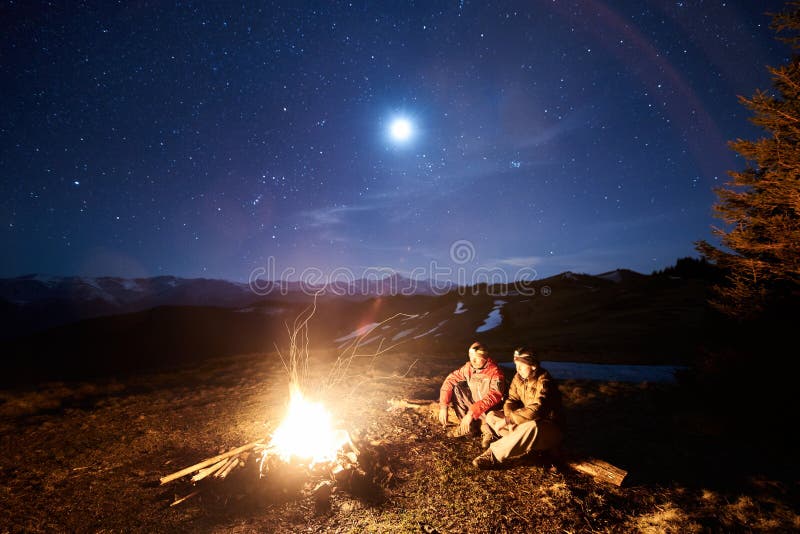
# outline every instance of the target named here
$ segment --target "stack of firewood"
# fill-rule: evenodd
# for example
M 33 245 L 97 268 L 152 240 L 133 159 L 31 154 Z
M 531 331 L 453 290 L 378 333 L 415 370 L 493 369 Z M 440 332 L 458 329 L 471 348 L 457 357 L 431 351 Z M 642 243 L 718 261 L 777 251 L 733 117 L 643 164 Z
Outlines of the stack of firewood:
M 262 464 L 260 470 L 262 475 L 269 471 L 269 466 L 281 461 L 277 453 L 269 443 L 269 439 L 261 439 L 207 459 L 160 478 L 161 485 L 189 476 L 192 484 L 207 478 L 224 479 L 234 470 L 245 465 L 252 456 Z M 359 470 L 358 459 L 360 452 L 348 435 L 346 445 L 350 450 L 341 450 L 337 456 L 337 460 L 314 470 L 318 473 L 323 472 L 330 475 L 333 481 L 339 481 L 350 472 L 355 472 Z M 198 489 L 174 501 L 171 506 L 177 505 L 198 494 L 200 490 Z
M 162 485 L 190 474 L 194 473 L 191 479 L 194 483 L 212 475 L 218 478 L 225 478 L 231 471 L 231 470 L 239 465 L 243 465 L 247 457 L 255 450 L 260 449 L 262 452 L 266 447 L 261 439 L 259 440 L 207 459 L 166 476 L 159 478 Z

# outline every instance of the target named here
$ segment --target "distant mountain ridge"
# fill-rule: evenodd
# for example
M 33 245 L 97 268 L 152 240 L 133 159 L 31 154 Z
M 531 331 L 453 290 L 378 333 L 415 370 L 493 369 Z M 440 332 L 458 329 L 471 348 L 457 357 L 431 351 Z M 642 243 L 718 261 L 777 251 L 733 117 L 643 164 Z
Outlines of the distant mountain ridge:
M 442 283 L 435 287 L 431 281 L 408 278 L 396 273 L 382 278 L 365 278 L 352 281 L 335 280 L 326 284 L 314 284 L 296 281 L 273 281 L 257 280 L 252 284 L 216 279 L 163 276 L 144 278 L 61 276 L 32 274 L 11 278 L 0 278 L 0 298 L 13 304 L 24 305 L 46 300 L 63 299 L 104 302 L 122 307 L 146 302 L 145 308 L 161 305 L 216 305 L 230 307 L 242 305 L 262 297 L 301 293 L 311 296 L 318 291 L 335 296 L 365 297 L 400 294 L 429 294 L 444 293 L 456 286 L 451 283 Z
M 167 305 L 239 307 L 257 299 L 246 284 L 210 279 L 188 279 L 169 276 L 146 278 L 96 277 L 26 275 L 21 277 L 0 279 L 0 339 L 22 335 L 88 318 L 135 312 Z
M 26 306 L 43 302 L 52 303 L 62 300 L 95 304 L 99 308 L 117 309 L 125 312 L 151 308 L 163 305 L 204 305 L 234 307 L 246 305 L 261 298 L 302 294 L 310 296 L 319 291 L 324 295 L 368 298 L 374 296 L 403 295 L 441 295 L 459 287 L 454 282 L 413 279 L 396 273 L 382 278 L 364 278 L 352 281 L 335 280 L 326 284 L 312 284 L 296 281 L 275 281 L 255 280 L 253 285 L 221 279 L 195 278 L 184 278 L 166 275 L 146 278 L 59 276 L 32 274 L 11 278 L 0 278 L 0 298 L 13 305 Z M 538 284 L 562 280 L 578 280 L 588 283 L 604 280 L 619 282 L 641 279 L 647 276 L 627 269 L 619 269 L 596 275 L 566 272 L 533 282 Z
M 145 278 L 97 277 L 66 276 L 62 277 L 32 274 L 13 278 L 0 279 L 0 298 L 14 304 L 23 305 L 45 300 L 66 299 L 103 302 L 113 305 L 125 307 L 141 303 L 145 307 L 152 307 L 165 304 L 186 305 L 239 305 L 244 300 L 253 300 L 253 295 L 247 284 L 215 279 L 194 278 L 190 279 L 171 276 L 161 276 Z
M 244 307 L 265 299 L 307 300 L 318 291 L 327 296 L 366 299 L 374 296 L 434 294 L 438 291 L 428 281 L 410 279 L 397 274 L 378 279 L 367 278 L 348 282 L 336 281 L 326 285 L 314 285 L 293 281 L 255 281 L 253 285 L 220 279 L 186 278 L 171 276 L 160 276 L 144 278 L 29 275 L 0 279 L 0 339 L 22 335 L 84 319 L 147 310 L 162 306 L 206 306 L 232 308 Z

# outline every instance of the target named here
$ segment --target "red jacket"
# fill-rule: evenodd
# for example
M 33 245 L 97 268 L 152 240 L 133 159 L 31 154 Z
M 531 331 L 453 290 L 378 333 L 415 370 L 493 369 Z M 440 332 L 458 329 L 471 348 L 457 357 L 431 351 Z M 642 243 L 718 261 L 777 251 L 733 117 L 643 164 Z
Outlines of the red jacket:
M 487 358 L 485 366 L 481 369 L 475 370 L 469 362 L 449 374 L 445 380 L 440 390 L 440 405 L 448 406 L 452 398 L 453 387 L 460 382 L 467 382 L 474 402 L 470 409 L 473 419 L 477 420 L 482 415 L 502 400 L 505 386 L 505 377 L 492 358 Z

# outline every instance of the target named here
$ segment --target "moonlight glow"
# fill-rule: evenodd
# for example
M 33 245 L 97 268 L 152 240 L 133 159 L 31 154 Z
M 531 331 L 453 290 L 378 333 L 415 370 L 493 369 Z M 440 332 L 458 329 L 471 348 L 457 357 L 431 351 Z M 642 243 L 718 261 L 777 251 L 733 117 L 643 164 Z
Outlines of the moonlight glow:
M 398 118 L 393 120 L 390 126 L 390 136 L 396 141 L 403 142 L 408 140 L 412 136 L 413 130 L 412 124 L 408 119 L 402 118 Z

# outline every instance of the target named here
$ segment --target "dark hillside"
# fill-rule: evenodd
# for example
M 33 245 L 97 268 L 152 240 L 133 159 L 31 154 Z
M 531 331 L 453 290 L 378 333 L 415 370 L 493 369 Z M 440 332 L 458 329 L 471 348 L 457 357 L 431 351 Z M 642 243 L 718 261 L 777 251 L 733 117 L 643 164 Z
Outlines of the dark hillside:
M 23 380 L 27 378 L 74 379 L 168 367 L 200 360 L 210 357 L 265 350 L 273 339 L 272 326 L 262 315 L 238 313 L 229 309 L 200 307 L 160 307 L 142 312 L 84 320 L 74 324 L 54 328 L 42 333 L 25 337 L 9 343 L 4 351 L 6 366 L 14 371 L 6 376 L 6 380 Z
M 358 336 L 362 355 L 393 347 L 402 351 L 461 355 L 469 342 L 480 338 L 501 359 L 520 343 L 534 345 L 546 359 L 591 361 L 607 363 L 687 363 L 706 351 L 720 327 L 705 304 L 706 282 L 659 276 L 628 275 L 619 271 L 599 277 L 569 273 L 534 283 L 529 294 L 501 286 L 465 288 L 442 296 L 386 296 L 358 300 L 330 295 L 318 298 L 310 326 L 309 346 L 335 354 L 345 351 Z M 301 300 L 263 299 L 241 309 L 193 306 L 164 306 L 145 311 L 88 319 L 6 342 L 3 352 L 6 364 L 15 371 L 6 380 L 23 380 L 36 377 L 70 378 L 131 372 L 202 360 L 209 357 L 284 348 L 295 320 L 314 303 L 311 297 Z M 12 315 L 16 308 L 9 303 L 4 310 Z

